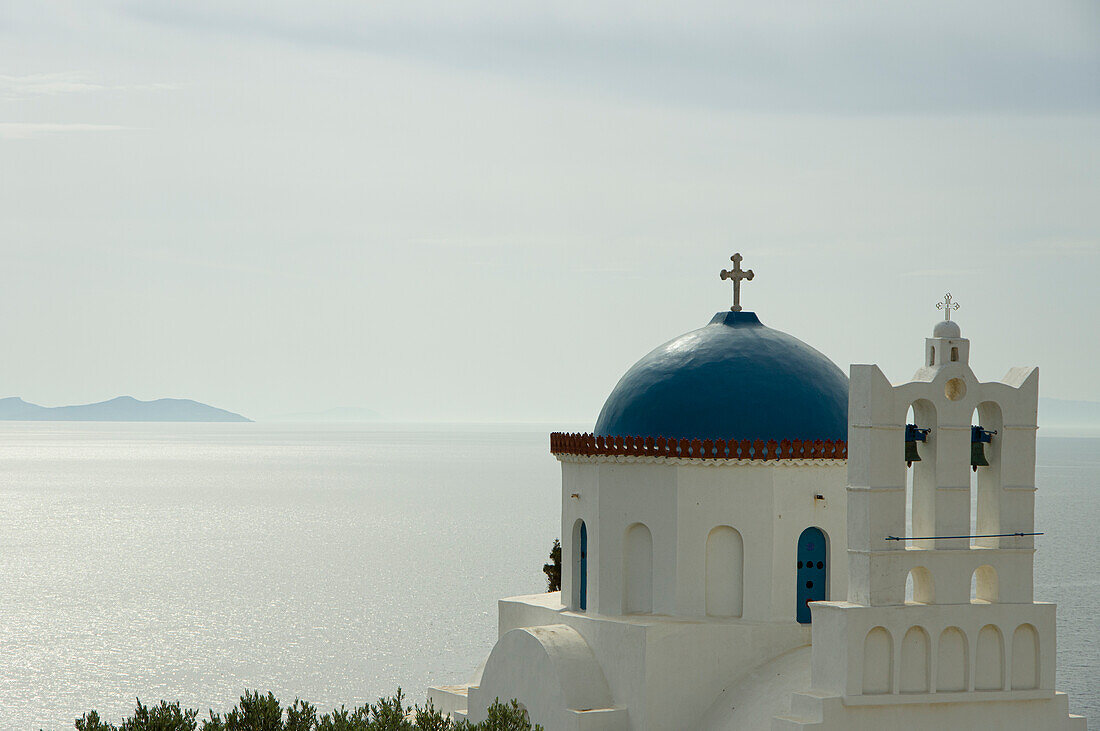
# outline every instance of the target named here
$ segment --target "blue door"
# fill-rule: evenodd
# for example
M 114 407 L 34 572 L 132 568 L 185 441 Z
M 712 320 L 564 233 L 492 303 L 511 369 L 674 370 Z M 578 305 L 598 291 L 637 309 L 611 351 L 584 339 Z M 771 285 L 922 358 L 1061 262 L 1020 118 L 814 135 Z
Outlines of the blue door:
M 579 591 L 578 606 L 581 611 L 586 611 L 587 577 L 587 534 L 586 525 L 582 522 L 580 528 L 580 552 Z
M 827 554 L 825 536 L 821 530 L 815 527 L 811 527 L 802 532 L 798 540 L 796 576 L 797 583 L 796 588 L 797 603 L 796 608 L 796 618 L 799 623 L 807 624 L 811 622 L 811 611 L 807 603 L 826 599 L 827 573 Z

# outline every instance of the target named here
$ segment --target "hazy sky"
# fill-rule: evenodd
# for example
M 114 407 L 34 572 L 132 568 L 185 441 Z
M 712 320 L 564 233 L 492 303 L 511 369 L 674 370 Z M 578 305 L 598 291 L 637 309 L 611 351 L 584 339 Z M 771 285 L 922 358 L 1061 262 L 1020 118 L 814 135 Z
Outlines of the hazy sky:
M 119 395 L 190 397 L 253 416 L 361 405 L 398 419 L 592 421 L 625 368 L 656 345 L 702 324 L 730 304 L 730 285 L 717 277 L 735 250 L 757 274 L 742 295 L 764 322 L 809 342 L 841 365 L 876 361 L 896 381 L 917 369 L 944 291 L 954 293 L 978 377 L 998 378 L 1012 365 L 1038 364 L 1046 396 L 1100 400 L 1100 5 L 1093 0 L 806 2 L 525 2 L 494 0 L 331 2 L 5 0 L 0 8 L 0 393 L 51 405 L 95 401 Z

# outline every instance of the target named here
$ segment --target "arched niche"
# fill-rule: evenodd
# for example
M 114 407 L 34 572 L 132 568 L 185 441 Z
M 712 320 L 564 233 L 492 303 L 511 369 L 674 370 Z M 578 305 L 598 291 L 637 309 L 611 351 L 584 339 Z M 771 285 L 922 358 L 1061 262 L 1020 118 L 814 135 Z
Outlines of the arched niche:
M 914 626 L 907 631 L 902 641 L 900 667 L 899 689 L 901 693 L 927 693 L 930 686 L 930 639 L 926 630 L 920 626 Z
M 928 569 L 923 567 L 915 567 L 908 572 L 906 582 L 906 603 L 931 604 L 935 603 L 935 594 L 934 577 Z
M 997 571 L 991 565 L 984 565 L 979 567 L 973 572 L 971 586 L 971 602 L 994 603 L 998 601 L 999 595 L 999 585 Z
M 968 651 L 967 638 L 961 629 L 957 627 L 948 627 L 940 634 L 937 651 L 936 678 L 936 691 L 941 692 L 953 692 L 966 691 L 968 684 Z
M 741 617 L 743 609 L 744 546 L 741 534 L 731 526 L 718 526 L 711 530 L 706 539 L 705 592 L 706 615 L 722 617 Z
M 1037 630 L 1030 624 L 1022 624 L 1015 629 L 1012 641 L 1012 671 L 1011 686 L 1012 690 L 1034 689 L 1039 687 L 1039 671 L 1040 645 Z
M 929 429 L 924 442 L 917 442 L 917 449 L 921 460 L 913 462 L 906 481 L 906 528 L 908 537 L 935 535 L 935 495 L 937 487 L 936 465 L 937 461 L 938 418 L 934 403 L 925 399 L 918 399 L 909 404 L 906 423 L 912 423 L 921 429 Z M 913 547 L 921 548 L 923 542 L 917 542 Z M 900 437 L 904 441 L 904 429 Z
M 991 691 L 1002 690 L 1004 686 L 1004 651 L 1002 634 L 996 626 L 990 624 L 981 628 L 978 636 L 975 657 L 975 690 L 982 691 Z
M 892 693 L 892 678 L 893 642 L 889 631 L 878 625 L 869 631 L 864 642 L 863 683 L 863 695 Z
M 588 535 L 586 523 L 581 518 L 574 522 L 571 545 L 572 568 L 571 585 L 571 607 L 580 611 L 586 611 L 587 607 L 588 561 Z
M 649 529 L 644 523 L 635 523 L 627 528 L 624 538 L 623 559 L 624 563 L 623 578 L 623 614 L 652 612 L 653 602 L 653 540 Z

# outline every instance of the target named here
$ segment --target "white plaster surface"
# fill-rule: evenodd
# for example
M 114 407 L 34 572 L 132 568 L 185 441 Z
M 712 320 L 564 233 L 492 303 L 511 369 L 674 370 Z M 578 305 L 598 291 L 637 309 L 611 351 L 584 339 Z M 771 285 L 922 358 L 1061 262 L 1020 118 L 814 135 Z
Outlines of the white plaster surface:
M 563 591 L 499 601 L 499 641 L 469 686 L 432 689 L 432 698 L 458 716 L 480 720 L 491 700 L 517 698 L 546 729 L 968 729 L 1084 729 L 1084 720 L 1069 716 L 1066 696 L 1055 692 L 1055 606 L 1032 602 L 1033 542 L 1030 536 L 970 538 L 971 424 L 996 432 L 977 477 L 979 533 L 1031 533 L 1033 528 L 1037 369 L 1011 369 L 1001 382 L 979 383 L 968 366 L 970 346 L 955 324 L 940 324 L 924 345 L 924 361 L 911 382 L 894 387 L 875 365 L 851 367 L 848 460 L 765 461 L 562 456 Z M 811 603 L 813 626 L 795 623 L 797 540 L 812 525 L 827 537 L 827 601 Z M 930 430 L 915 464 L 912 494 L 907 496 L 904 432 L 910 406 L 918 426 Z M 586 572 L 580 571 L 580 522 L 587 530 Z M 579 607 L 581 576 L 586 575 L 586 610 Z M 907 534 L 905 504 L 911 499 L 913 532 Z M 915 592 L 907 602 L 904 588 L 911 577 Z
M 789 713 L 793 692 L 808 685 L 810 678 L 810 646 L 804 646 L 787 652 L 760 666 L 731 686 L 724 688 L 698 725 L 699 731 L 726 731 L 730 729 L 770 729 L 774 716 Z
M 503 634 L 488 659 L 479 685 L 469 688 L 468 718 L 475 723 L 485 720 L 487 706 L 496 700 L 521 699 L 533 721 L 554 729 L 602 729 L 619 727 L 615 720 L 625 718 L 624 710 L 614 708 L 606 679 L 588 643 L 572 628 L 562 623 L 512 629 Z

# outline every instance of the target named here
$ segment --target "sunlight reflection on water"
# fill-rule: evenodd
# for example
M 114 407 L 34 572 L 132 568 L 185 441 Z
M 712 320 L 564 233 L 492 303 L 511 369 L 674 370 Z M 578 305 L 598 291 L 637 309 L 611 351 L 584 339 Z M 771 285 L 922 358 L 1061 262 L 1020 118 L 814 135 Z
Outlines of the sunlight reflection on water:
M 467 679 L 496 639 L 496 599 L 545 589 L 541 567 L 560 526 L 560 471 L 547 449 L 547 429 L 316 427 L 254 424 L 189 425 L 5 424 L 0 425 L 0 728 L 72 728 L 72 719 L 93 706 L 113 722 L 132 710 L 134 700 L 177 699 L 190 708 L 226 710 L 247 687 L 274 691 L 284 702 L 300 696 L 324 708 L 368 702 L 400 685 L 416 700 L 428 685 Z M 1100 440 L 1041 439 L 1036 530 L 1045 531 L 1036 560 L 1036 598 L 1059 602 L 1059 689 L 1071 692 L 1071 708 L 1100 724 L 1100 703 L 1094 680 L 1100 672 L 1100 646 L 1094 608 L 1100 598 L 1099 574 L 1079 548 L 1100 520 L 1094 489 L 1100 478 Z

